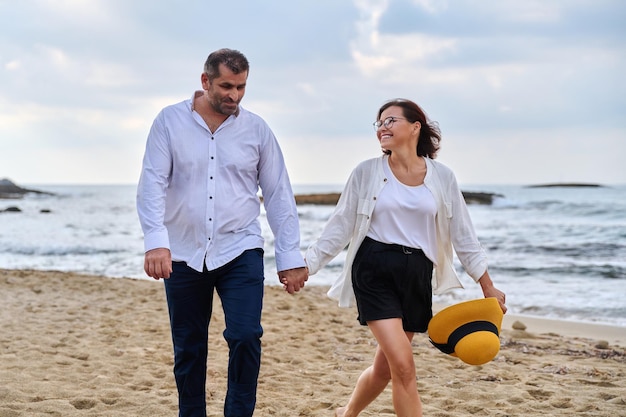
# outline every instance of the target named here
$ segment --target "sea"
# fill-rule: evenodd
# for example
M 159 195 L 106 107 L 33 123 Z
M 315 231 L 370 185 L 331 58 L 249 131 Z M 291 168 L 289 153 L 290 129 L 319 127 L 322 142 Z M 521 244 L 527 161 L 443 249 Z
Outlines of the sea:
M 488 255 L 490 275 L 498 287 L 506 293 L 509 311 L 515 314 L 623 326 L 626 333 L 626 185 L 610 185 L 598 187 L 530 187 L 519 185 L 467 185 L 461 187 L 463 191 L 494 193 L 498 195 L 490 205 L 469 204 L 469 209 L 477 234 Z M 143 239 L 135 207 L 136 186 L 132 185 L 44 185 L 30 184 L 23 187 L 49 192 L 53 195 L 29 194 L 20 200 L 0 200 L 0 268 L 68 271 L 112 278 L 149 279 L 143 271 Z M 302 251 L 315 241 L 333 210 L 333 206 L 315 205 L 298 205 Z M 483 296 L 478 285 L 465 274 L 459 262 L 455 260 L 464 289 L 456 289 L 434 297 L 434 302 L 446 305 Z M 276 273 L 272 235 L 262 210 L 261 222 L 265 240 L 266 285 L 279 285 Z M 345 257 L 345 251 L 322 270 L 309 278 L 307 285 L 331 285 L 339 276 Z M 339 192 L 343 185 L 294 185 L 295 194 Z M 20 212 L 5 211 L 16 206 Z

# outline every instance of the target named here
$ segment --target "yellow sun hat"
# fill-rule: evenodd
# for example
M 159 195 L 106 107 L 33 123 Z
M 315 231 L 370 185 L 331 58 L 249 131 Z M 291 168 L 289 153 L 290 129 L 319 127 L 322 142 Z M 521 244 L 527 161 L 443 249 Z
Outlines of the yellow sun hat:
M 441 351 L 452 356 L 456 356 L 464 362 L 471 365 L 482 365 L 494 359 L 500 349 L 500 341 L 499 336 L 503 317 L 503 313 L 496 298 L 484 298 L 459 303 L 445 308 L 434 315 L 428 326 L 428 333 L 431 343 Z

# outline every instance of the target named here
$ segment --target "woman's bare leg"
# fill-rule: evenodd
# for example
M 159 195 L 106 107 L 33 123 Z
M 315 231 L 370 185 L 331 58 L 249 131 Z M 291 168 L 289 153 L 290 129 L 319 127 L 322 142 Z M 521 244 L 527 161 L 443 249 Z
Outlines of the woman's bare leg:
M 417 389 L 414 360 L 411 345 L 413 334 L 402 329 L 402 323 L 400 319 L 388 319 L 368 322 L 369 327 L 377 340 L 378 345 L 373 364 L 362 373 L 347 405 L 336 410 L 336 417 L 355 417 L 369 405 L 386 387 L 390 379 L 392 380 L 392 393 L 394 408 L 398 417 L 422 417 L 421 403 Z
M 336 410 L 336 416 L 341 417 L 351 417 L 356 416 L 368 406 L 373 400 L 377 398 L 386 387 L 391 377 L 386 359 L 379 346 L 376 351 L 373 364 L 361 373 L 354 390 L 347 405 Z
M 403 331 L 401 319 L 394 319 L 380 320 L 369 322 L 369 326 L 385 356 L 391 373 L 393 404 L 398 417 L 422 417 L 422 407 L 417 388 L 415 366 L 411 344 L 412 334 Z

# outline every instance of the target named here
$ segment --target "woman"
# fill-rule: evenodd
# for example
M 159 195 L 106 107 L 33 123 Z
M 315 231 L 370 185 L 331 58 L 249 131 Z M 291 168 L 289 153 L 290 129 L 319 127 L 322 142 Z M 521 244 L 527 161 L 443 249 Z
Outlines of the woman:
M 468 211 L 453 173 L 448 167 L 434 161 L 441 137 L 436 124 L 429 121 L 421 108 L 411 100 L 396 99 L 385 103 L 379 110 L 374 125 L 384 156 L 362 162 L 354 169 L 343 191 L 337 206 L 319 238 L 307 251 L 305 257 L 310 275 L 314 274 L 334 258 L 349 244 L 344 270 L 328 293 L 330 297 L 338 299 L 340 306 L 347 307 L 356 299 L 359 323 L 369 327 L 378 343 L 373 364 L 361 374 L 347 405 L 336 410 L 335 415 L 341 417 L 357 417 L 391 382 L 394 409 L 398 416 L 411 417 L 422 416 L 421 400 L 418 393 L 411 341 L 415 332 L 425 332 L 432 315 L 432 294 L 461 286 L 453 266 L 453 246 L 466 272 L 481 285 L 484 297 L 495 297 L 505 313 L 505 294 L 494 286 L 487 270 L 486 255 L 477 239 Z

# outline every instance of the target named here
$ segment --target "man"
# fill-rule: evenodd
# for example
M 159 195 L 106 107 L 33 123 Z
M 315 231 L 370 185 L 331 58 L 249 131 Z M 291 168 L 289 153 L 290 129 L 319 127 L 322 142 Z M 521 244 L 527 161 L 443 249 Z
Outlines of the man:
M 202 91 L 195 92 L 191 99 L 164 108 L 156 118 L 149 133 L 137 195 L 137 209 L 144 234 L 146 274 L 155 279 L 164 278 L 174 350 L 174 371 L 179 397 L 179 417 L 206 417 L 206 381 L 208 328 L 212 311 L 213 293 L 216 289 L 223 306 L 226 328 L 223 334 L 229 346 L 228 384 L 223 413 L 227 417 L 253 416 L 261 353 L 261 313 L 264 284 L 263 241 L 259 222 L 260 202 L 257 192 L 261 188 L 268 221 L 275 237 L 275 254 L 279 280 L 290 294 L 300 291 L 308 277 L 299 246 L 299 226 L 295 201 L 280 147 L 271 130 L 263 119 L 239 106 L 245 92 L 249 68 L 247 58 L 237 50 L 222 49 L 209 54 L 201 77 Z

